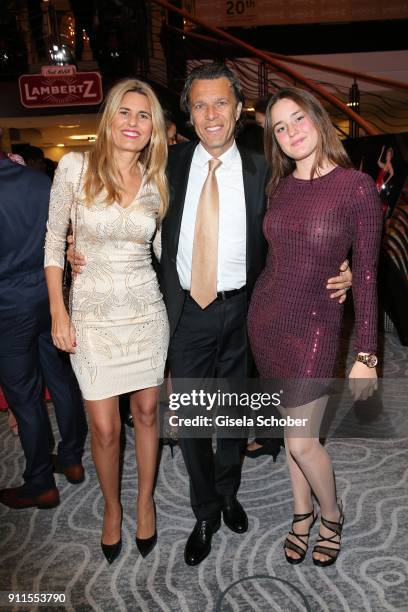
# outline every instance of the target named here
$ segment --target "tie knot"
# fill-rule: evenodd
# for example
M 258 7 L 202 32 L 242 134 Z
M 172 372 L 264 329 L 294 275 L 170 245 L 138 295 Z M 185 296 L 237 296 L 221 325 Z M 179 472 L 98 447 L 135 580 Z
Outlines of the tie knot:
M 222 163 L 222 161 L 216 158 L 213 158 L 208 161 L 209 167 L 209 172 L 215 172 L 215 171 Z

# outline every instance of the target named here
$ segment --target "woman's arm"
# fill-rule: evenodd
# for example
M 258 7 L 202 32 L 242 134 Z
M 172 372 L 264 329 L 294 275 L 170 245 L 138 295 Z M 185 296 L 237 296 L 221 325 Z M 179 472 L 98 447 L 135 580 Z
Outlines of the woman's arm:
M 71 208 L 74 200 L 73 183 L 67 176 L 72 172 L 72 165 L 73 157 L 71 153 L 61 159 L 55 174 L 51 190 L 49 212 L 45 245 L 45 275 L 48 289 L 52 322 L 52 338 L 56 347 L 67 352 L 75 352 L 75 330 L 71 322 L 64 303 L 62 286 L 66 238 L 71 215 Z
M 357 354 L 376 354 L 377 346 L 377 271 L 382 229 L 382 212 L 381 203 L 374 182 L 368 175 L 362 174 L 356 186 L 355 198 L 352 204 L 351 219 L 353 239 L 353 294 L 355 315 L 356 319 L 354 349 L 356 353 L 356 361 L 350 373 L 350 378 L 376 378 L 376 370 L 357 360 Z

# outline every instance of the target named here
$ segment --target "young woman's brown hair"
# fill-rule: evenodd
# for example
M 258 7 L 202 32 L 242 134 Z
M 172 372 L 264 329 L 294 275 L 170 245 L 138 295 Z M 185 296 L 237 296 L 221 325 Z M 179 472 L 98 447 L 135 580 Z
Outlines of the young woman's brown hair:
M 276 188 L 280 179 L 292 173 L 295 168 L 295 162 L 283 152 L 278 143 L 274 133 L 271 116 L 272 107 L 280 100 L 289 99 L 296 103 L 311 119 L 319 135 L 316 158 L 311 171 L 310 179 L 319 174 L 319 169 L 327 162 L 346 168 L 352 166 L 327 112 L 312 93 L 295 87 L 287 87 L 278 91 L 271 97 L 266 110 L 264 135 L 265 153 L 270 170 L 270 179 L 267 186 L 267 194 L 270 198 Z

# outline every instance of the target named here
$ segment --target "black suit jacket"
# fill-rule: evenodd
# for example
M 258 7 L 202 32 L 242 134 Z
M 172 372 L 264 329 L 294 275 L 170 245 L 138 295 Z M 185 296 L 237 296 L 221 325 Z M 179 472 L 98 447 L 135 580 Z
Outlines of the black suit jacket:
M 48 212 L 50 189 L 51 184 L 47 175 L 3 158 L 0 162 L 0 310 L 29 308 L 32 303 L 44 300 L 47 308 L 48 297 L 44 274 L 44 241 Z
M 169 316 L 171 334 L 175 332 L 184 304 L 185 294 L 180 285 L 176 263 L 181 223 L 191 163 L 194 151 L 199 141 L 184 143 L 170 147 L 169 151 L 168 174 L 170 197 L 169 209 L 162 226 L 162 253 L 159 273 L 160 283 Z M 265 156 L 238 146 L 242 161 L 243 179 L 245 195 L 247 230 L 246 253 L 247 293 L 249 299 L 256 280 L 264 266 L 267 248 L 262 231 L 262 224 L 266 205 L 265 190 L 267 171 Z

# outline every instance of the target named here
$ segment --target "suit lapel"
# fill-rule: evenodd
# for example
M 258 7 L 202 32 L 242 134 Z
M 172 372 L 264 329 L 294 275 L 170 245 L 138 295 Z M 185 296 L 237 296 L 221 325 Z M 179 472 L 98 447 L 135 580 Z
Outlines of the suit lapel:
M 170 189 L 170 206 L 169 215 L 171 219 L 170 227 L 171 225 L 172 243 L 172 253 L 175 258 L 177 254 L 182 218 L 189 176 L 193 155 L 198 142 L 193 142 L 190 146 L 186 146 L 174 160 L 170 167 L 169 179 Z
M 246 270 L 248 275 L 250 268 L 250 258 L 252 250 L 252 245 L 254 238 L 254 228 L 256 227 L 255 218 L 258 206 L 257 204 L 259 196 L 259 183 L 260 178 L 258 174 L 257 169 L 250 152 L 244 148 L 238 147 L 241 156 L 242 162 L 243 178 L 246 210 Z

